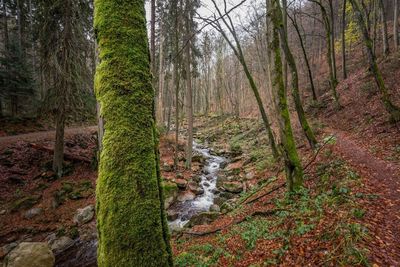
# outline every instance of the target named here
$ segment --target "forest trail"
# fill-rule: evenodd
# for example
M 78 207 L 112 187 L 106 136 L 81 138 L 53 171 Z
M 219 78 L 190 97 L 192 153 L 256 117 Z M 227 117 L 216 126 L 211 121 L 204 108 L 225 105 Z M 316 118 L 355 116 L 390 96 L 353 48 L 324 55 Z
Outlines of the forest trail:
M 365 183 L 369 194 L 380 196 L 373 202 L 371 209 L 366 212 L 373 214 L 372 220 L 367 222 L 369 226 L 371 239 L 368 245 L 373 257 L 373 261 L 381 266 L 400 266 L 400 230 L 399 226 L 400 220 L 400 166 L 393 162 L 389 162 L 375 157 L 365 148 L 354 141 L 347 133 L 327 128 L 327 132 L 336 136 L 336 144 L 333 150 L 340 155 L 365 178 Z
M 4 148 L 10 145 L 20 141 L 30 142 L 34 142 L 46 140 L 54 140 L 55 136 L 55 130 L 50 130 L 52 131 L 42 131 L 16 135 L 0 137 L 0 149 Z M 67 137 L 78 134 L 84 134 L 89 132 L 93 132 L 97 131 L 97 126 L 86 126 L 81 127 L 77 127 L 67 128 L 65 130 L 65 137 Z

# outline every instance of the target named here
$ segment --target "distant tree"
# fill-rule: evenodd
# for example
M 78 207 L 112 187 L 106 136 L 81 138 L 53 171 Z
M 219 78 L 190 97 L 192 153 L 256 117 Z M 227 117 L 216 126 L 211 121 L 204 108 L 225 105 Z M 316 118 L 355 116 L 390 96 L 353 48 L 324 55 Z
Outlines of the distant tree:
M 158 140 L 153 109 L 155 92 L 152 86 L 144 4 L 145 0 L 95 0 L 95 30 L 97 37 L 100 63 L 97 68 L 95 85 L 97 98 L 101 104 L 101 115 L 104 119 L 105 127 L 102 152 L 100 158 L 96 195 L 97 202 L 96 207 L 98 235 L 98 266 L 103 267 L 162 266 L 173 266 L 172 256 L 169 240 L 168 227 L 165 215 L 158 154 Z
M 62 176 L 63 168 L 64 142 L 64 130 L 67 117 L 81 110 L 83 106 L 83 94 L 89 94 L 90 88 L 88 81 L 89 70 L 85 55 L 90 45 L 88 38 L 89 29 L 91 28 L 91 7 L 88 0 L 39 0 L 39 4 L 40 38 L 40 54 L 42 65 L 49 87 L 45 101 L 47 110 L 53 114 L 55 118 L 56 128 L 56 133 L 53 162 L 53 169 L 58 176 Z

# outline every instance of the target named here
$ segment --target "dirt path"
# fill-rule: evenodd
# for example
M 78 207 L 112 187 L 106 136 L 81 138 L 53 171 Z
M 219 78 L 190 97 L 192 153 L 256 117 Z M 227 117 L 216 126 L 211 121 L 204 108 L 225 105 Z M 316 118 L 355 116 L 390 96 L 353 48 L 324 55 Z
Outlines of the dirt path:
M 372 257 L 371 261 L 379 266 L 400 266 L 400 166 L 392 162 L 388 162 L 375 157 L 365 148 L 356 143 L 348 134 L 335 130 L 328 130 L 328 132 L 336 134 L 337 139 L 334 151 L 342 156 L 352 167 L 359 171 L 362 176 L 365 177 L 364 182 L 369 193 L 378 195 L 379 197 L 372 201 L 372 205 L 366 208 L 367 214 L 366 218 L 368 221 L 366 222 L 369 227 L 371 240 L 368 240 L 368 245 Z
M 12 144 L 20 141 L 31 142 L 54 140 L 55 135 L 55 131 L 43 131 L 41 132 L 36 132 L 30 133 L 11 136 L 0 137 L 0 149 L 4 148 Z M 67 128 L 65 131 L 65 135 L 66 137 L 77 134 L 81 134 L 91 132 L 93 132 L 97 130 L 97 126 L 87 126 L 89 127 L 85 127 Z

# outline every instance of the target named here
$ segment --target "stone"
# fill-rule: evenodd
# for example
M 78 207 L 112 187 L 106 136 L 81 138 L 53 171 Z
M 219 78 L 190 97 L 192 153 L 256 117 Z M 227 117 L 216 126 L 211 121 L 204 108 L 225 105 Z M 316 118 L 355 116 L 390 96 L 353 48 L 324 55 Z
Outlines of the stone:
M 1 210 L 0 213 L 0 215 L 5 215 L 7 211 L 5 210 Z
M 92 220 L 94 216 L 94 206 L 92 205 L 90 205 L 86 207 L 81 209 L 78 209 L 73 219 L 74 223 L 78 224 L 78 225 L 87 223 L 88 222 Z
M 192 161 L 193 162 L 204 163 L 205 160 L 203 156 L 198 154 L 194 155 L 193 154 Z
M 251 172 L 246 173 L 245 178 L 248 180 L 250 180 L 254 178 L 255 177 L 255 173 L 253 171 L 249 171 Z
M 178 172 L 176 175 L 176 178 L 179 179 L 184 179 L 184 178 L 183 174 Z
M 14 249 L 7 255 L 5 262 L 4 267 L 53 267 L 55 262 L 55 258 L 48 244 L 44 242 L 22 242 Z
M 215 204 L 211 205 L 209 210 L 212 212 L 220 212 L 220 209 L 219 205 Z
M 66 236 L 63 236 L 59 238 L 54 240 L 53 239 L 51 243 L 49 243 L 51 248 L 53 252 L 58 253 L 63 251 L 67 249 L 73 245 L 74 243 L 74 241 L 70 238 Z
M 229 164 L 228 163 L 227 161 L 224 161 L 219 164 L 219 165 L 221 169 L 227 168 L 225 167 Z
M 221 206 L 224 202 L 228 200 L 229 199 L 223 198 L 225 197 L 217 196 L 219 197 L 215 197 L 214 200 L 214 204 L 217 204 L 215 205 Z
M 181 202 L 184 202 L 189 200 L 193 200 L 195 198 L 195 194 L 193 192 L 189 191 L 186 191 L 182 193 L 178 196 L 177 200 Z
M 205 182 L 204 181 L 203 186 L 209 187 L 211 185 L 207 182 Z
M 173 167 L 167 163 L 165 162 L 164 162 L 162 167 L 163 171 L 167 172 L 171 172 L 173 169 Z
M 234 205 L 235 201 L 229 200 L 227 201 L 222 204 L 220 208 L 222 213 L 226 213 L 232 211 L 234 209 Z
M 199 183 L 201 182 L 202 178 L 199 176 L 194 176 L 192 179 L 194 182 Z
M 211 212 L 203 212 L 193 216 L 190 220 L 185 226 L 190 227 L 192 227 L 196 225 L 200 225 L 209 224 L 216 220 L 220 215 L 222 213 L 217 212 L 213 212 L 209 211 Z
M 175 200 L 178 194 L 179 189 L 175 183 L 169 182 L 164 181 L 162 184 L 163 184 L 164 198 L 164 203 L 165 209 L 168 209 L 172 204 Z
M 17 242 L 12 242 L 8 244 L 7 244 L 2 247 L 2 253 L 0 254 L 6 255 L 12 250 L 19 245 L 18 244 Z
M 175 211 L 167 211 L 167 220 L 170 221 L 176 221 L 174 220 L 178 219 L 179 215 L 179 213 Z
M 200 195 L 204 193 L 204 190 L 200 187 L 199 186 L 196 182 L 191 181 L 191 182 L 188 183 L 188 188 L 197 195 Z
M 178 188 L 183 190 L 186 189 L 187 183 L 188 182 L 184 179 L 175 179 L 175 183 L 177 184 Z
M 30 219 L 39 215 L 42 214 L 43 210 L 42 208 L 33 208 L 29 210 L 24 213 L 24 218 L 26 219 Z
M 226 190 L 225 191 L 232 193 L 241 193 L 243 190 L 243 184 L 240 182 L 224 182 L 222 187 Z

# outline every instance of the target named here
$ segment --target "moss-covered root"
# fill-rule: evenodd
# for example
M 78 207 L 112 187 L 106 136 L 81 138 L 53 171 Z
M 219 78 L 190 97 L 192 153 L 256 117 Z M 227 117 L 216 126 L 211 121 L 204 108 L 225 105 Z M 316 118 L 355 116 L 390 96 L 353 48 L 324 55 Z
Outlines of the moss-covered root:
M 157 138 L 154 127 L 153 108 L 154 91 L 151 84 L 151 80 L 144 5 L 145 0 L 95 0 L 95 30 L 98 43 L 100 63 L 97 68 L 95 82 L 96 94 L 101 106 L 101 115 L 106 123 L 100 160 L 96 193 L 97 199 L 96 211 L 99 240 L 98 247 L 98 263 L 99 267 L 172 266 L 171 251 L 169 245 L 169 237 L 163 210 L 163 199 L 159 173 L 157 169 Z

